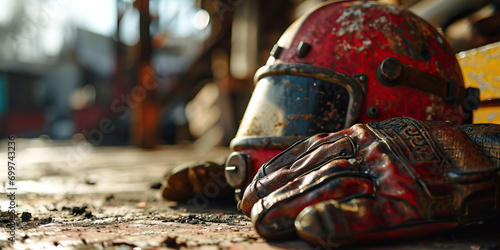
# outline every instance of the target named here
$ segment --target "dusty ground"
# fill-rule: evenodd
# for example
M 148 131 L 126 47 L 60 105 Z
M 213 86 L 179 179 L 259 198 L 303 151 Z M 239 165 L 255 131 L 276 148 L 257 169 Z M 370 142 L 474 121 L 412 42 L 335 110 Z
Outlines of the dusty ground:
M 154 150 L 142 150 L 131 147 L 95 147 L 79 142 L 57 142 L 44 139 L 33 139 L 29 140 L 17 139 L 16 153 L 17 157 L 16 182 L 18 189 L 15 200 L 17 204 L 16 217 L 15 242 L 9 241 L 10 215 L 6 213 L 10 204 L 7 196 L 7 169 L 0 171 L 0 180 L 3 184 L 0 202 L 0 207 L 3 212 L 0 218 L 0 246 L 4 248 L 33 249 L 62 247 L 81 248 L 111 248 L 126 249 L 139 248 L 143 249 L 160 248 L 247 249 L 275 249 L 296 247 L 309 248 L 306 243 L 299 241 L 275 243 L 270 244 L 261 239 L 252 228 L 250 220 L 236 209 L 236 204 L 232 201 L 209 201 L 200 197 L 183 204 L 163 200 L 157 187 L 167 171 L 181 164 L 206 160 L 219 161 L 229 154 L 228 148 L 206 148 L 194 145 L 186 146 L 161 146 Z M 6 149 L 0 149 L 0 157 L 7 159 Z M 5 140 L 0 145 L 6 145 Z
M 239 213 L 228 204 L 213 204 L 207 207 L 203 212 L 192 205 L 179 205 L 161 201 L 154 191 L 111 194 L 69 195 L 49 195 L 29 194 L 18 196 L 23 203 L 19 211 L 23 211 L 17 220 L 16 240 L 14 244 L 4 241 L 2 246 L 10 246 L 36 249 L 41 247 L 66 246 L 99 248 L 109 246 L 150 248 L 159 247 L 179 248 L 184 247 L 214 246 L 219 247 L 230 246 L 236 243 L 255 243 L 262 242 L 253 230 L 247 218 Z
M 0 244 L 2 248 L 30 249 L 53 248 L 106 249 L 316 249 L 306 243 L 297 239 L 281 242 L 268 242 L 260 238 L 253 229 L 250 220 L 238 211 L 233 201 L 219 202 L 200 199 L 181 204 L 161 200 L 157 185 L 168 170 L 187 162 L 206 160 L 216 161 L 228 154 L 228 148 L 206 148 L 194 146 L 162 146 L 155 150 L 144 151 L 131 147 L 106 147 L 92 148 L 86 144 L 71 142 L 57 142 L 41 140 L 18 140 L 16 179 L 18 190 L 16 194 L 15 242 L 9 241 L 9 213 L 0 214 Z M 363 249 L 500 249 L 500 220 L 494 219 L 479 225 L 424 239 L 404 241 L 357 247 Z M 7 211 L 8 206 L 6 170 L 0 169 L 0 183 L 3 182 L 0 203 L 1 211 Z M 0 159 L 7 158 L 5 149 L 0 149 Z

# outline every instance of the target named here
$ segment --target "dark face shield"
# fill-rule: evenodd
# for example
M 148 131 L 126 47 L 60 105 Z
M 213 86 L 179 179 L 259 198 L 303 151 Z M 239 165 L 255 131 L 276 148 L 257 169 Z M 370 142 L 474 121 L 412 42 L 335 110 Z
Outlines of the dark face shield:
M 266 66 L 258 70 L 256 77 L 257 84 L 242 121 L 235 139 L 231 143 L 232 148 L 236 150 L 244 148 L 286 148 L 301 138 L 323 132 L 334 132 L 352 125 L 357 118 L 362 99 L 363 88 L 360 82 L 349 76 L 325 69 L 302 64 L 281 64 L 279 65 Z

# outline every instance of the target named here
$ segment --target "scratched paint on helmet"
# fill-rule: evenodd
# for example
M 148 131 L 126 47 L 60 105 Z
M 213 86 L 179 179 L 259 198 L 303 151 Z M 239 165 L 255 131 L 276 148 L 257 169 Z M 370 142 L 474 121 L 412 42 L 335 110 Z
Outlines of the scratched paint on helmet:
M 360 113 L 359 122 L 371 122 L 398 116 L 411 116 L 417 119 L 424 120 L 430 119 L 439 120 L 446 119 L 445 113 L 456 113 L 458 117 L 463 117 L 464 112 L 460 109 L 442 101 L 440 97 L 407 88 L 387 87 L 381 85 L 376 76 L 376 70 L 382 61 L 389 56 L 396 57 L 403 63 L 460 84 L 464 82 L 452 48 L 445 42 L 445 38 L 432 26 L 407 10 L 393 6 L 370 3 L 362 3 L 358 4 L 343 1 L 334 3 L 326 4 L 302 18 L 296 36 L 287 36 L 286 43 L 290 45 L 288 49 L 283 50 L 279 57 L 279 62 L 288 62 L 310 64 L 320 67 L 330 69 L 351 76 L 355 74 L 365 74 L 368 78 L 367 89 Z M 311 49 L 305 57 L 298 58 L 295 52 L 300 40 L 311 44 Z M 371 106 L 376 106 L 382 111 L 376 119 L 366 117 L 365 111 Z M 464 119 L 453 119 L 463 124 Z M 420 100 L 417 104 L 414 100 Z

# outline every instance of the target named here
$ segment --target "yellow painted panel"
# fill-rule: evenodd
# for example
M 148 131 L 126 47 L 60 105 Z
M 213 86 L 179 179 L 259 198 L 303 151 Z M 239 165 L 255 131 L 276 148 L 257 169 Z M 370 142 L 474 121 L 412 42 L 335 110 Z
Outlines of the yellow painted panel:
M 474 49 L 458 53 L 457 58 L 460 64 L 464 78 L 466 88 L 467 87 L 475 87 L 480 89 L 480 97 L 481 101 L 496 99 L 500 99 L 500 42 L 497 42 Z
M 475 87 L 480 89 L 480 100 L 485 101 L 489 100 L 500 99 L 500 42 L 497 42 L 474 49 L 458 53 L 457 58 L 461 67 L 466 87 Z M 489 107 L 481 107 L 473 112 L 473 123 L 495 123 L 500 124 L 500 106 L 491 106 Z
M 483 108 L 479 108 L 478 110 L 474 111 L 473 118 L 473 123 L 493 123 L 500 124 L 500 107 L 485 107 Z

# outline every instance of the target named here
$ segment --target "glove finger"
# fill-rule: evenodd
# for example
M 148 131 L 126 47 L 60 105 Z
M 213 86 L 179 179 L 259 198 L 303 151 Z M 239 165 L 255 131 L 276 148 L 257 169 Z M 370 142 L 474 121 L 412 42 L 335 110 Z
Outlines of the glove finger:
M 334 167 L 326 166 L 319 171 L 314 172 L 300 178 L 277 190 L 268 196 L 258 201 L 253 207 L 251 213 L 252 220 L 257 231 L 262 237 L 270 239 L 282 239 L 293 235 L 295 230 L 294 225 L 294 220 L 303 209 L 311 205 L 325 200 L 332 199 L 341 200 L 347 198 L 373 194 L 373 184 L 371 179 L 366 175 L 354 172 L 339 172 Z M 339 164 L 337 162 L 332 164 Z
M 185 166 L 181 166 L 176 168 L 169 173 L 165 177 L 165 181 L 161 189 L 162 197 L 167 200 L 181 202 L 185 202 L 194 196 L 193 186 L 191 184 L 189 180 L 188 174 L 189 166 L 187 165 Z
M 318 144 L 328 140 L 335 141 L 343 136 L 339 134 L 335 133 L 321 133 L 303 139 L 295 143 L 269 161 L 269 162 L 265 164 L 264 174 L 268 174 L 280 169 L 284 167 L 290 167 L 296 160 L 300 158 L 309 151 L 314 148 L 318 147 Z
M 381 200 L 370 197 L 362 197 L 342 202 L 335 200 L 328 200 L 310 206 L 304 209 L 297 217 L 295 221 L 295 226 L 298 233 L 302 238 L 313 244 L 328 247 L 337 247 L 342 244 L 364 243 L 392 239 L 398 239 L 423 236 L 455 227 L 458 223 L 450 221 L 433 221 L 425 219 L 407 203 L 401 201 L 386 199 Z
M 341 131 L 342 133 L 339 132 L 335 133 L 322 133 L 314 135 L 297 142 L 279 154 L 274 157 L 260 168 L 255 177 L 256 178 L 261 178 L 274 172 L 283 169 L 283 168 L 288 169 L 292 168 L 293 165 L 297 166 L 296 162 L 312 152 L 325 145 L 331 144 L 351 134 L 346 131 Z M 333 155 L 334 151 L 329 154 Z
M 211 198 L 219 199 L 234 198 L 234 191 L 228 184 L 224 176 L 224 165 L 220 165 L 212 162 L 205 162 L 205 163 L 194 166 L 188 169 L 188 177 L 189 181 L 194 189 L 206 197 Z
M 241 204 L 242 211 L 248 215 L 254 203 L 278 189 L 296 178 L 307 174 L 314 171 L 331 162 L 340 159 L 347 159 L 354 158 L 357 152 L 357 149 L 352 138 L 343 136 L 339 138 L 333 134 L 320 134 L 316 136 L 323 136 L 330 137 L 332 140 L 308 142 L 311 147 L 298 157 L 294 159 L 294 163 L 289 166 L 286 166 L 268 175 L 256 177 L 250 184 L 245 191 L 244 197 Z M 286 158 L 286 153 L 278 158 L 274 158 L 268 163 L 273 165 L 277 162 L 282 162 L 287 159 L 282 160 L 281 157 Z M 264 165 L 261 170 L 267 166 Z M 341 171 L 342 167 L 337 170 Z

